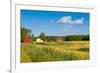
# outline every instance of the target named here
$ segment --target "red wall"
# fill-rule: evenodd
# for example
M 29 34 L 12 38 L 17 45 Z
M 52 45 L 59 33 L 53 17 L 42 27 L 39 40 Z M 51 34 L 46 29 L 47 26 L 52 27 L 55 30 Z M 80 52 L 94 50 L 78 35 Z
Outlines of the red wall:
M 31 43 L 32 42 L 32 38 L 26 37 L 25 39 L 24 37 L 24 42 L 27 43 Z

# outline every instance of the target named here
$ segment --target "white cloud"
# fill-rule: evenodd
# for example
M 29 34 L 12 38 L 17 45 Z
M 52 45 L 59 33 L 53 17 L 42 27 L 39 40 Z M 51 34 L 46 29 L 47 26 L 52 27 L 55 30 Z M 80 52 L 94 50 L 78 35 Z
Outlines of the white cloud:
M 83 24 L 84 22 L 84 18 L 82 17 L 83 18 L 72 20 L 74 19 L 70 16 L 65 16 L 61 18 L 57 21 L 57 23 L 66 24 Z

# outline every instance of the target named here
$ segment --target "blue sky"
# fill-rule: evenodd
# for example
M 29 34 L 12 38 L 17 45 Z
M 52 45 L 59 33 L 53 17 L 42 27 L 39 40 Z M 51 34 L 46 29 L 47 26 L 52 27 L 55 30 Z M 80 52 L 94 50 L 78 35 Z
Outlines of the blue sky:
M 85 35 L 89 34 L 89 22 L 90 18 L 89 20 L 90 16 L 89 13 L 75 12 L 62 12 L 58 11 L 60 12 L 56 11 L 46 11 L 30 10 L 21 10 L 21 26 L 24 27 L 25 27 L 32 30 L 32 33 L 36 36 L 40 35 L 41 32 L 44 32 L 46 35 L 51 36 L 58 36 L 73 35 Z

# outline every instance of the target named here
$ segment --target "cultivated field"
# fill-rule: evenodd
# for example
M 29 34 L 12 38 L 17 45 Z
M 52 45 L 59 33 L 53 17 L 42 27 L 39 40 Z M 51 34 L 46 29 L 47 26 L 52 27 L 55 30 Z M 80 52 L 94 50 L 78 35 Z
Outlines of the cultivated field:
M 89 58 L 89 41 L 65 41 L 58 43 L 59 42 L 55 42 L 39 43 L 21 43 L 21 63 L 26 63 L 37 62 L 41 62 L 56 61 L 65 61 L 80 60 L 88 60 Z

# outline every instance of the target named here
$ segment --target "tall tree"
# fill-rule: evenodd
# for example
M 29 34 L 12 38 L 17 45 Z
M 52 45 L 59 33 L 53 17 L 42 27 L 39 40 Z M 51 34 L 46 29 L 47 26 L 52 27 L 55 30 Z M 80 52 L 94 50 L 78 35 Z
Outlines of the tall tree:
M 32 34 L 32 41 L 36 40 L 35 39 L 34 34 Z
M 21 42 L 23 42 L 24 38 L 27 37 L 31 36 L 31 30 L 24 27 L 21 27 Z
M 45 40 L 45 33 L 43 32 L 41 32 L 39 38 L 42 38 L 40 39 Z

